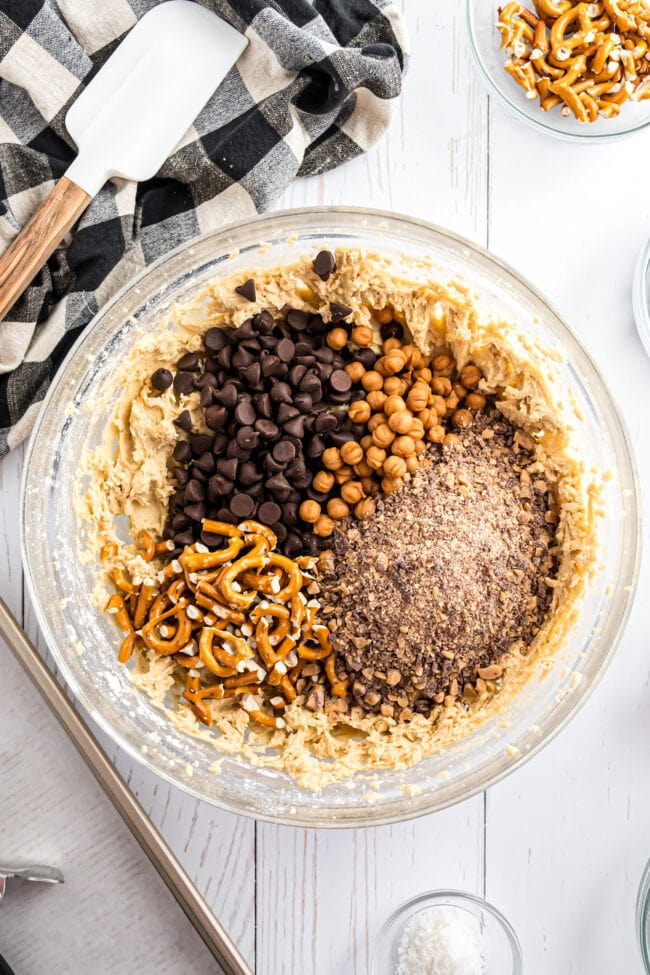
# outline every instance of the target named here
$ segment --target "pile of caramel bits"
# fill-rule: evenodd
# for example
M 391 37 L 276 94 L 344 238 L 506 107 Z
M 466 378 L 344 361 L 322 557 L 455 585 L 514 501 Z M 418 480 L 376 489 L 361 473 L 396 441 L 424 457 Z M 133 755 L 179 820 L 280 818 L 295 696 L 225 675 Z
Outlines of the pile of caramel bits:
M 536 13 L 516 2 L 510 2 L 498 10 L 499 16 L 497 27 L 501 34 L 502 44 L 510 58 L 503 67 L 526 92 L 526 98 L 538 100 L 544 112 L 560 105 L 563 116 L 573 114 L 579 122 L 595 122 L 599 117 L 610 118 L 618 115 L 623 104 L 630 99 L 636 101 L 650 99 L 650 6 L 646 0 L 605 0 L 595 3 L 543 0 L 533 0 Z
M 352 514 L 363 521 L 375 514 L 375 496 L 392 494 L 404 486 L 407 475 L 416 470 L 424 453 L 431 444 L 449 444 L 458 439 L 453 430 L 472 426 L 472 412 L 485 408 L 486 398 L 475 390 L 483 376 L 478 367 L 470 362 L 458 374 L 455 361 L 446 352 L 429 357 L 412 344 L 403 342 L 403 326 L 393 318 L 393 309 L 385 308 L 378 313 L 383 339 L 382 354 L 368 371 L 360 362 L 351 363 L 350 374 L 355 387 L 348 411 L 349 420 L 360 433 L 358 441 L 352 437 L 340 446 L 327 448 L 320 459 L 324 469 L 316 473 L 312 485 L 312 498 L 302 503 L 298 512 L 302 520 L 312 525 L 313 533 L 326 538 L 332 534 L 336 522 Z M 369 344 L 372 338 L 371 329 L 353 329 L 352 338 L 357 343 Z M 344 332 L 339 341 L 347 339 Z
M 158 573 L 155 582 L 132 578 L 119 568 L 111 574 L 118 592 L 110 597 L 107 608 L 125 633 L 118 659 L 125 664 L 138 646 L 172 659 L 188 672 L 183 695 L 201 722 L 210 726 L 212 716 L 208 700 L 236 699 L 252 720 L 275 731 L 286 726 L 281 713 L 306 686 L 306 707 L 321 711 L 328 696 L 343 700 L 348 694 L 348 680 L 339 677 L 327 627 L 317 622 L 319 603 L 309 593 L 319 591 L 308 571 L 316 562 L 307 556 L 294 560 L 276 551 L 277 539 L 269 527 L 251 520 L 236 525 L 205 519 L 203 530 L 224 537 L 225 546 L 213 552 L 199 542 L 187 546 Z M 145 531 L 142 539 L 145 559 L 150 560 L 174 542 L 155 544 Z

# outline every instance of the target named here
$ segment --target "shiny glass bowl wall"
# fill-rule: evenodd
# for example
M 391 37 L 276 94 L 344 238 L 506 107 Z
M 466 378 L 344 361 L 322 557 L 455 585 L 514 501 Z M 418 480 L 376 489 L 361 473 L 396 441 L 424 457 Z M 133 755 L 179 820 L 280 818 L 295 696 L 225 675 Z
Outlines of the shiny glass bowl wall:
M 28 449 L 21 514 L 25 571 L 38 619 L 58 667 L 80 703 L 116 743 L 158 775 L 201 798 L 233 811 L 273 821 L 315 826 L 365 825 L 397 821 L 439 809 L 478 792 L 524 762 L 555 734 L 584 701 L 610 661 L 628 614 L 637 573 L 638 555 L 637 488 L 629 444 L 620 417 L 593 361 L 561 318 L 539 293 L 507 266 L 463 239 L 417 220 L 376 211 L 324 208 L 277 213 L 228 227 L 185 245 L 144 272 L 102 309 L 71 352 L 48 394 Z M 95 609 L 90 600 L 98 565 L 80 560 L 85 540 L 72 506 L 72 487 L 82 450 L 100 442 L 119 390 L 115 388 L 114 375 L 140 335 L 161 327 L 174 301 L 187 299 L 208 279 L 248 267 L 272 266 L 339 245 L 383 251 L 397 261 L 401 254 L 433 260 L 437 280 L 462 279 L 479 297 L 479 309 L 513 323 L 563 354 L 562 375 L 584 419 L 580 435 L 587 462 L 614 472 L 605 489 L 609 516 L 600 524 L 601 570 L 585 595 L 578 620 L 555 666 L 542 681 L 532 680 L 502 716 L 489 721 L 462 742 L 406 770 L 364 773 L 314 794 L 301 789 L 286 773 L 252 767 L 236 756 L 223 756 L 219 775 L 209 770 L 220 754 L 209 745 L 177 732 L 129 681 L 127 671 L 115 660 L 119 637 L 110 618 Z M 405 794 L 404 786 L 417 785 L 414 796 Z

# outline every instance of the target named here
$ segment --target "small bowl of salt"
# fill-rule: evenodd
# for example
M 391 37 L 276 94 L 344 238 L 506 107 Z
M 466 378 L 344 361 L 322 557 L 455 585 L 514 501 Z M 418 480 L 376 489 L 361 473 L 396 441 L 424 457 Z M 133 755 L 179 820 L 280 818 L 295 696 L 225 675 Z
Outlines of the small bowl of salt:
M 459 891 L 435 891 L 420 895 L 406 902 L 389 918 L 380 931 L 375 944 L 370 975 L 520 975 L 523 971 L 522 953 L 516 934 L 506 918 L 493 906 L 479 897 Z

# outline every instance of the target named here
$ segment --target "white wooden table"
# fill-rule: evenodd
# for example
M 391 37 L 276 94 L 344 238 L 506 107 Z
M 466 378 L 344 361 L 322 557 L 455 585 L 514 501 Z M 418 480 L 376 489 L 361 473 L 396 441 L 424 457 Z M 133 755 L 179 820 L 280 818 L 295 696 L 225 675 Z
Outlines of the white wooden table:
M 633 927 L 636 889 L 650 850 L 650 725 L 648 654 L 650 571 L 645 567 L 630 625 L 610 671 L 577 719 L 540 755 L 500 785 L 453 809 L 401 826 L 329 833 L 261 825 L 213 809 L 156 780 L 107 742 L 119 768 L 260 975 L 367 975 L 374 936 L 386 916 L 403 900 L 426 889 L 456 887 L 486 895 L 512 920 L 524 948 L 526 975 L 633 975 L 642 971 Z M 403 0 L 412 38 L 412 60 L 400 112 L 387 139 L 368 156 L 320 178 L 293 184 L 279 205 L 350 204 L 377 206 L 427 218 L 489 247 L 535 282 L 567 317 L 599 361 L 625 413 L 637 451 L 642 483 L 650 484 L 650 367 L 633 326 L 630 291 L 632 264 L 650 230 L 650 133 L 600 148 L 555 142 L 527 130 L 491 105 L 471 66 L 459 0 Z M 132 973 L 156 975 L 213 971 L 215 967 L 5 647 L 0 648 L 0 857 L 31 857 L 63 867 L 67 883 L 61 889 L 15 889 L 0 913 L 0 948 L 19 973 Z M 21 578 L 17 522 L 21 450 L 0 464 L 0 590 L 34 637 L 37 631 Z

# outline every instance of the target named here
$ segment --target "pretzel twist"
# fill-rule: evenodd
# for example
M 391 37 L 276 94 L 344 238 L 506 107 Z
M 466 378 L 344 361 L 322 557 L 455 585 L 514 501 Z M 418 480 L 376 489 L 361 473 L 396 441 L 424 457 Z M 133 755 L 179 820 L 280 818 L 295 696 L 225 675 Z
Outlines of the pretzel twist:
M 111 570 L 118 591 L 110 597 L 107 608 L 124 631 L 118 659 L 126 664 L 139 644 L 160 655 L 170 656 L 187 675 L 182 693 L 198 720 L 207 725 L 213 720 L 209 700 L 236 700 L 252 721 L 271 729 L 284 728 L 284 720 L 276 715 L 299 697 L 296 684 L 306 663 L 311 668 L 307 679 L 329 683 L 332 696 L 346 697 L 349 683 L 339 678 L 327 628 L 317 623 L 318 602 L 308 599 L 302 589 L 308 582 L 301 571 L 313 568 L 314 560 L 305 556 L 299 564 L 274 550 L 276 536 L 268 527 L 249 520 L 237 526 L 204 519 L 204 530 L 223 536 L 226 546 L 207 552 L 202 545 L 187 546 L 157 574 L 156 581 L 131 579 L 122 566 Z M 146 558 L 173 552 L 167 543 L 156 543 L 152 537 L 141 536 Z M 262 705 L 265 701 L 276 714 L 269 714 Z
M 650 97 L 650 61 L 648 57 L 648 41 L 650 37 L 650 6 L 643 0 L 605 0 L 597 3 L 544 0 L 532 0 L 537 15 L 517 2 L 510 2 L 499 11 L 498 29 L 501 35 L 501 47 L 507 49 L 510 58 L 503 66 L 532 101 L 538 98 L 541 109 L 547 111 L 559 105 L 563 114 L 572 115 L 582 123 L 593 123 L 600 117 L 614 117 L 627 100 L 641 101 Z

